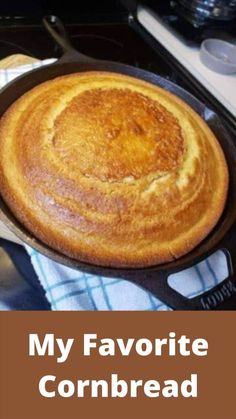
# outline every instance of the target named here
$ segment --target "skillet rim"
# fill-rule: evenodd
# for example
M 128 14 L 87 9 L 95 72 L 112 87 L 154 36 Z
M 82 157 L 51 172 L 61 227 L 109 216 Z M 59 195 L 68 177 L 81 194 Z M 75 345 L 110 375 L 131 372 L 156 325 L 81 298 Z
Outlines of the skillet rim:
M 36 85 L 59 76 L 75 72 L 99 70 L 116 72 L 126 74 L 150 82 L 168 90 L 181 98 L 201 116 L 214 132 L 214 130 L 210 123 L 215 124 L 222 133 L 222 138 L 217 135 L 227 161 L 230 175 L 230 182 L 226 206 L 232 205 L 236 205 L 236 196 L 231 197 L 232 181 L 232 163 L 230 159 L 235 159 L 236 165 L 236 149 L 230 135 L 221 122 L 219 116 L 186 90 L 172 82 L 156 74 L 129 65 L 107 61 L 101 61 L 82 62 L 76 61 L 76 54 L 65 54 L 62 58 L 51 64 L 37 68 L 23 74 L 16 78 L 1 89 L 0 96 L 0 116 L 4 113 L 9 106 L 23 94 Z M 231 217 L 229 222 L 225 209 L 217 224 L 207 237 L 194 249 L 184 256 L 169 263 L 138 268 L 130 268 L 108 267 L 86 263 L 69 257 L 51 248 L 36 238 L 20 223 L 7 206 L 1 196 L 0 207 L 0 218 L 8 227 L 11 231 L 25 243 L 46 256 L 64 265 L 87 272 L 94 273 L 102 271 L 103 276 L 128 276 L 133 273 L 140 273 L 157 271 L 173 273 L 189 267 L 199 262 L 217 250 L 221 241 L 224 243 L 225 237 L 234 224 L 236 217 L 236 210 L 235 217 Z M 12 89 L 15 89 L 12 100 L 6 102 L 2 105 L 3 99 L 10 92 L 12 98 Z M 49 70 L 50 77 L 43 77 L 39 82 L 35 82 L 39 78 L 34 76 L 47 74 Z M 228 148 L 233 147 L 235 156 L 232 156 L 230 152 L 225 152 L 226 145 Z M 62 71 L 65 66 L 69 68 L 72 67 L 72 71 Z M 20 92 L 16 89 L 20 85 Z M 24 80 L 26 84 L 20 83 Z M 236 175 L 234 182 L 236 186 Z M 73 66 L 77 67 L 73 71 Z M 236 195 L 236 191 L 234 191 L 233 195 Z M 220 229 L 221 235 L 218 234 Z M 221 232 L 222 229 L 226 231 Z

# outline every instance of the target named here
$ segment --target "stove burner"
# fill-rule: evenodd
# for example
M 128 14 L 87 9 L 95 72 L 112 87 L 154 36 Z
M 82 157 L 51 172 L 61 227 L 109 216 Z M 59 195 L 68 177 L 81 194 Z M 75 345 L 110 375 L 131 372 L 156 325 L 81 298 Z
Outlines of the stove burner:
M 108 60 L 111 59 L 115 61 L 122 61 L 122 57 L 123 55 L 125 46 L 124 43 L 112 38 L 100 35 L 92 34 L 80 34 L 71 36 L 71 40 L 74 46 L 81 52 L 94 58 L 99 59 L 104 59 Z
M 106 24 L 84 24 L 82 23 L 66 25 L 66 29 L 73 45 L 78 51 L 94 58 L 120 62 L 149 70 L 157 73 L 173 81 L 177 80 L 176 70 L 173 67 L 163 60 L 162 56 L 154 53 L 153 50 L 140 35 L 126 22 L 120 23 Z M 0 59 L 12 54 L 25 54 L 40 59 L 56 57 L 61 57 L 61 52 L 55 45 L 42 26 L 36 25 L 27 26 L 23 24 L 17 27 L 0 27 Z

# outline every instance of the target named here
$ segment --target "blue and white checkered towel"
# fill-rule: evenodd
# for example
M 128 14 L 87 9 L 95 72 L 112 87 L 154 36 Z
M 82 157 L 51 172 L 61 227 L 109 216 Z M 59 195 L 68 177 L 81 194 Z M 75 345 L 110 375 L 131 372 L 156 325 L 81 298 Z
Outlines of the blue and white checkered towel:
M 43 287 L 46 291 L 46 295 L 50 303 L 53 310 L 169 310 L 171 309 L 149 293 L 134 284 L 122 279 L 102 277 L 81 272 L 61 265 L 40 254 L 31 248 L 27 247 L 33 265 Z M 196 266 L 176 274 L 172 274 L 169 278 L 169 284 L 175 289 L 184 295 L 191 298 L 213 287 L 222 280 L 227 277 L 228 271 L 226 258 L 222 251 L 218 251 L 207 259 Z
M 109 278 L 88 274 L 66 267 L 55 262 L 26 246 L 26 249 L 30 256 L 32 263 L 53 310 L 169 310 L 171 309 L 149 293 L 137 286 L 123 279 Z M 191 298 L 202 293 L 216 285 L 228 276 L 228 270 L 226 257 L 222 251 L 218 251 L 207 259 L 195 266 L 179 273 L 171 275 L 168 280 L 170 285 L 180 293 Z M 54 61 L 52 60 L 44 60 L 46 61 L 20 67 L 16 69 L 0 70 L 0 86 L 2 86 L 11 80 L 24 72 L 37 67 Z

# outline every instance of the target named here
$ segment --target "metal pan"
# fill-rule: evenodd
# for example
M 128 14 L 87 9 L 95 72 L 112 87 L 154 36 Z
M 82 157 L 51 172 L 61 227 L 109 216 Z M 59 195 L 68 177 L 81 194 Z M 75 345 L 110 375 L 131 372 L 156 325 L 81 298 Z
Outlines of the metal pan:
M 135 283 L 150 291 L 165 303 L 174 309 L 185 310 L 194 310 L 213 309 L 236 293 L 236 281 L 234 272 L 236 272 L 236 148 L 229 134 L 221 122 L 219 116 L 209 109 L 202 103 L 182 88 L 156 74 L 124 64 L 106 61 L 95 60 L 80 53 L 71 46 L 63 26 L 57 17 L 52 16 L 44 19 L 44 25 L 53 38 L 63 51 L 63 56 L 56 63 L 32 71 L 16 79 L 2 90 L 0 94 L 0 115 L 2 115 L 11 104 L 24 93 L 38 84 L 58 76 L 76 72 L 100 70 L 121 73 L 141 79 L 162 87 L 180 97 L 194 109 L 207 123 L 219 140 L 226 156 L 230 174 L 229 194 L 224 212 L 216 227 L 201 244 L 185 256 L 177 260 L 167 264 L 141 269 L 113 269 L 91 265 L 67 257 L 52 249 L 37 239 L 21 225 L 1 198 L 0 203 L 0 218 L 9 228 L 15 234 L 28 245 L 52 259 L 67 266 L 91 273 L 100 275 L 126 279 Z M 223 250 L 227 258 L 230 275 L 220 284 L 209 291 L 195 298 L 189 299 L 183 296 L 169 286 L 168 281 L 168 276 L 183 269 L 188 268 L 204 259 L 218 249 Z

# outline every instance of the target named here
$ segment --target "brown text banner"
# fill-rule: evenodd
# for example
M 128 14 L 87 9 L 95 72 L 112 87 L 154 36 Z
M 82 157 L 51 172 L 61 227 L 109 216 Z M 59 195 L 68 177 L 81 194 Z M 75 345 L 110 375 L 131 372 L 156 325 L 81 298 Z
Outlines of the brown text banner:
M 174 419 L 235 419 L 236 415 L 235 394 L 236 372 L 235 362 L 236 352 L 236 312 L 0 312 L 0 419 Z

